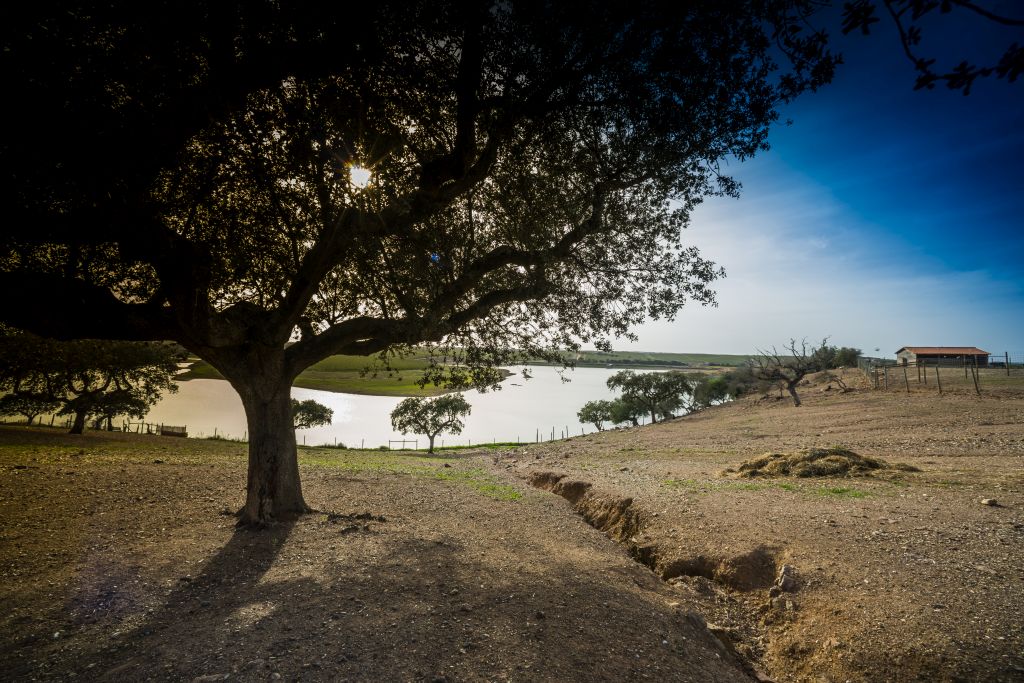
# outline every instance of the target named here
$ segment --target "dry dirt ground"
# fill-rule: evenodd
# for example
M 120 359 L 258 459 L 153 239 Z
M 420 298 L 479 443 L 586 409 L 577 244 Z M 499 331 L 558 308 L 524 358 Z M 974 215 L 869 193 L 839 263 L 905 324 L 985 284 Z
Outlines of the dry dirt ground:
M 804 406 L 796 409 L 787 401 L 744 400 L 664 424 L 605 433 L 537 446 L 505 457 L 507 468 L 539 486 L 568 498 L 579 513 L 614 538 L 683 595 L 703 600 L 699 608 L 718 634 L 764 675 L 778 681 L 1024 681 L 1024 394 L 1009 387 L 980 396 L 872 391 L 854 380 L 855 390 L 842 394 L 818 384 L 803 389 Z M 860 454 L 913 465 L 922 471 L 827 479 L 740 479 L 722 472 L 756 455 L 840 444 Z
M 96 433 L 74 438 L 49 430 L 0 427 L 0 673 L 5 680 L 79 680 L 658 681 L 798 680 L 803 681 L 1024 681 L 1024 395 L 1011 389 L 974 396 L 870 391 L 862 387 L 845 394 L 806 387 L 802 409 L 780 401 L 741 401 L 660 425 L 609 432 L 495 453 L 473 452 L 449 459 L 312 449 L 300 452 L 307 500 L 324 512 L 260 533 L 235 531 L 230 511 L 243 502 L 244 447 L 240 444 Z M 761 453 L 833 445 L 922 469 L 842 479 L 738 479 L 722 471 Z
M 563 500 L 505 475 L 511 486 L 490 472 L 491 460 L 471 455 L 449 460 L 341 451 L 301 451 L 306 498 L 324 512 L 260 533 L 236 531 L 230 511 L 243 501 L 245 466 L 243 446 L 231 443 L 98 433 L 75 437 L 52 431 L 3 426 L 0 435 L 0 680 L 366 681 L 736 681 L 746 677 L 722 645 L 671 588 L 566 508 Z

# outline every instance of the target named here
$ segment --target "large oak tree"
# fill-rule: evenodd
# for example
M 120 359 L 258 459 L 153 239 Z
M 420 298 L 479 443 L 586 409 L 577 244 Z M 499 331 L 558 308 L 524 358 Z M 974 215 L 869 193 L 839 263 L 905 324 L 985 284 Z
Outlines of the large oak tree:
M 672 316 L 686 300 L 709 303 L 718 269 L 680 239 L 691 209 L 706 195 L 738 190 L 719 168 L 725 158 L 746 158 L 763 148 L 778 104 L 829 79 L 834 64 L 823 34 L 808 30 L 804 18 L 819 5 L 811 0 L 653 2 L 365 3 L 354 6 L 285 0 L 277 2 L 105 2 L 35 3 L 4 25 L 2 60 L 9 119 L 2 145 L 4 227 L 0 257 L 0 287 L 32 296 L 7 296 L 0 319 L 52 337 L 175 340 L 216 367 L 241 395 L 250 435 L 247 497 L 240 523 L 260 524 L 309 510 L 300 489 L 289 388 L 299 371 L 333 353 L 371 355 L 428 344 L 438 362 L 429 379 L 444 380 L 447 367 L 486 368 L 521 354 L 551 356 L 554 348 L 604 342 L 648 317 Z M 494 374 L 459 371 L 456 384 L 491 382 Z

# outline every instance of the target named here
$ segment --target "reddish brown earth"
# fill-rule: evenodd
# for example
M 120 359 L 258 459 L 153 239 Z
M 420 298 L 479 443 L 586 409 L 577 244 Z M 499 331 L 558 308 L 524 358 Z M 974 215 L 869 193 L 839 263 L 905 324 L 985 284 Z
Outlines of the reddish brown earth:
M 5 680 L 78 680 L 713 681 L 764 679 L 783 681 L 1024 681 L 1024 472 L 1024 393 L 1006 387 L 980 396 L 857 390 L 843 394 L 812 385 L 800 410 L 780 401 L 742 401 L 672 422 L 494 453 L 480 451 L 455 458 L 307 449 L 300 454 L 307 500 L 324 512 L 260 533 L 234 531 L 232 515 L 244 500 L 244 446 L 231 443 L 92 433 L 75 438 L 54 431 L 0 426 L 0 672 Z M 834 479 L 738 479 L 722 471 L 761 453 L 833 445 L 923 470 Z

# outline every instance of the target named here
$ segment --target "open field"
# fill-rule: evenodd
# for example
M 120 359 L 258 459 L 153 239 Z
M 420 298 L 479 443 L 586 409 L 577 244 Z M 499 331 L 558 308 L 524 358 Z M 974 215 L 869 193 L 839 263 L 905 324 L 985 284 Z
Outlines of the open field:
M 50 430 L 0 426 L 0 577 L 0 669 L 6 679 L 173 680 L 330 680 L 715 681 L 765 679 L 780 681 L 1016 681 L 1024 679 L 1024 469 L 1024 386 L 981 395 L 875 392 L 848 376 L 855 390 L 844 394 L 819 384 L 804 387 L 802 409 L 779 400 L 744 400 L 671 422 L 504 450 L 462 450 L 457 456 L 300 449 L 306 499 L 322 512 L 260 534 L 234 531 L 231 513 L 244 500 L 244 444 L 98 433 L 74 437 Z M 872 476 L 746 479 L 724 472 L 755 455 L 836 444 L 921 471 L 880 471 Z
M 820 385 L 803 388 L 804 407 L 794 409 L 789 401 L 744 400 L 661 425 L 590 435 L 559 444 L 541 444 L 508 458 L 510 470 L 571 500 L 566 506 L 603 524 L 595 509 L 607 509 L 609 500 L 629 502 L 622 515 L 632 520 L 628 535 L 608 529 L 624 548 L 684 594 L 714 594 L 705 614 L 740 652 L 778 681 L 1024 681 L 1024 626 L 1019 619 L 1024 590 L 1024 384 L 1020 377 L 980 396 L 872 391 L 863 387 L 844 395 Z M 918 467 L 921 472 L 881 471 L 873 476 L 809 478 L 739 478 L 724 471 L 763 453 L 787 453 L 840 444 L 859 454 Z M 796 581 L 792 591 L 781 592 L 775 587 L 784 564 Z
M 589 351 L 582 351 L 575 360 L 577 366 L 592 366 L 621 368 L 675 368 L 714 366 L 738 366 L 750 359 L 751 355 L 688 353 L 671 353 L 632 351 L 615 351 L 611 352 Z
M 0 672 L 5 680 L 239 680 L 460 681 L 611 680 L 734 681 L 746 678 L 686 602 L 599 533 L 569 514 L 560 500 L 495 469 L 491 457 L 425 458 L 421 456 L 304 449 L 300 455 L 307 499 L 323 512 L 259 533 L 236 531 L 230 512 L 242 502 L 245 472 L 244 446 L 233 443 L 96 433 L 74 438 L 49 430 L 0 426 L 0 578 Z

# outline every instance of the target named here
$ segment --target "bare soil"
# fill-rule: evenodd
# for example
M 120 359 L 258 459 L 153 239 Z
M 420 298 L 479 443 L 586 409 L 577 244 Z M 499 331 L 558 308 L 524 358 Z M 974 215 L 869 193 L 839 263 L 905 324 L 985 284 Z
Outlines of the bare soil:
M 804 387 L 801 409 L 783 401 L 745 400 L 659 425 L 608 432 L 501 452 L 466 452 L 451 458 L 306 449 L 300 455 L 307 501 L 323 511 L 260 533 L 235 531 L 232 513 L 244 501 L 244 444 L 100 433 L 74 437 L 49 429 L 0 427 L 0 668 L 4 680 L 79 680 L 653 681 L 1024 681 L 1024 392 L 1009 389 L 978 395 L 872 391 L 848 377 L 855 390 L 844 394 L 818 385 Z M 723 471 L 757 456 L 839 445 L 867 457 L 917 466 L 920 472 L 885 469 L 865 476 L 739 479 Z
M 803 407 L 795 409 L 789 401 L 747 399 L 658 425 L 612 431 L 534 447 L 508 456 L 506 466 L 541 488 L 557 493 L 682 595 L 697 599 L 711 627 L 763 676 L 778 681 L 1024 681 L 1024 397 L 1018 389 L 978 395 L 872 391 L 853 376 L 854 390 L 844 394 L 820 384 L 802 387 Z M 916 466 L 920 473 L 883 468 L 860 476 L 739 479 L 725 470 L 765 453 L 792 453 L 837 445 L 867 457 Z M 625 528 L 598 519 L 610 500 L 616 501 L 618 517 L 630 520 Z
M 3 427 L 0 431 L 0 672 L 2 680 L 369 681 L 572 681 L 614 680 L 735 681 L 747 678 L 738 664 L 674 590 L 565 508 L 562 499 L 487 471 L 493 461 L 473 455 L 447 459 L 331 451 L 302 450 L 305 497 L 323 511 L 263 532 L 235 531 L 232 513 L 244 500 L 245 457 L 243 444 L 101 433 L 73 437 L 51 430 Z

